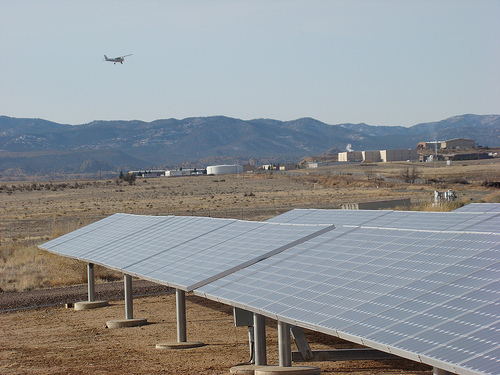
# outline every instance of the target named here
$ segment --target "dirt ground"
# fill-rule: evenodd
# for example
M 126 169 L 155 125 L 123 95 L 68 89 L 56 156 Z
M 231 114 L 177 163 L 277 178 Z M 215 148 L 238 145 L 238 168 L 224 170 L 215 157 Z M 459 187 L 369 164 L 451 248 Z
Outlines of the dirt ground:
M 0 373 L 4 375 L 24 374 L 229 374 L 231 367 L 249 360 L 248 331 L 246 327 L 234 327 L 231 307 L 188 294 L 186 299 L 187 317 L 187 341 L 201 341 L 207 345 L 198 348 L 177 350 L 161 350 L 154 348 L 157 343 L 176 340 L 175 293 L 134 298 L 134 317 L 148 319 L 148 325 L 140 327 L 112 329 L 106 328 L 106 321 L 125 318 L 124 300 L 110 300 L 110 306 L 94 310 L 76 311 L 61 305 L 41 308 L 20 310 L 0 313 Z M 401 359 L 397 360 L 301 363 L 296 365 L 313 365 L 321 368 L 322 373 L 344 375 L 400 374 L 429 375 L 433 372 L 429 366 Z M 313 332 L 305 332 L 312 349 L 348 348 L 356 346 L 336 338 Z M 275 321 L 267 319 L 267 348 L 268 364 L 278 364 L 277 329 Z

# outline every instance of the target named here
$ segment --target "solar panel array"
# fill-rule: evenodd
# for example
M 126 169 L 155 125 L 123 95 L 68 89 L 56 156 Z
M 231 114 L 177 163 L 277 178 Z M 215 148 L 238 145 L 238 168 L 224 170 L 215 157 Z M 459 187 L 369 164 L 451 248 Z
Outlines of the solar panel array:
M 319 331 L 457 373 L 497 373 L 500 366 L 500 281 L 500 235 L 494 234 L 397 230 L 380 228 L 340 227 L 335 230 L 197 289 L 196 294 L 274 318 L 292 324 Z
M 246 266 L 320 233 L 334 229 L 329 225 L 301 225 L 279 224 L 198 217 L 156 216 L 145 216 L 122 214 L 116 214 L 43 244 L 40 248 L 66 256 L 97 264 L 188 291 L 211 280 Z
M 319 331 L 459 374 L 499 374 L 500 367 L 500 204 L 483 208 L 479 207 L 447 213 L 431 212 L 321 210 L 293 210 L 263 223 L 233 220 L 189 217 L 160 217 L 117 214 L 42 245 L 47 250 L 121 270 L 127 273 L 194 292 L 199 295 L 292 324 Z

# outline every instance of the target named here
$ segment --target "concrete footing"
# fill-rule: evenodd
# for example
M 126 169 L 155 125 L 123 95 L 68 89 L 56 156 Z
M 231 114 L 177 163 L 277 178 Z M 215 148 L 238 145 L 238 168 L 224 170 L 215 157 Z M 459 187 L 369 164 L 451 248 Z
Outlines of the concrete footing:
M 78 311 L 81 310 L 86 310 L 98 308 L 108 306 L 108 301 L 106 300 L 100 300 L 98 301 L 81 301 L 74 303 L 74 310 Z
M 230 372 L 232 374 L 252 375 L 254 375 L 255 369 L 257 367 L 261 367 L 263 366 L 251 365 L 237 365 L 239 366 L 235 366 L 231 367 Z
M 114 328 L 131 327 L 142 326 L 147 324 L 147 319 L 125 319 L 121 320 L 115 320 L 107 321 L 106 324 L 108 328 Z
M 235 366 L 230 369 L 230 374 L 255 375 L 283 375 L 287 374 L 296 375 L 320 375 L 321 369 L 316 367 L 304 366 L 293 366 L 289 367 L 273 366 L 246 365 L 245 365 L 241 365 L 239 366 Z
M 205 345 L 204 343 L 200 342 L 162 342 L 164 343 L 160 343 L 156 344 L 156 349 L 186 349 L 200 347 Z

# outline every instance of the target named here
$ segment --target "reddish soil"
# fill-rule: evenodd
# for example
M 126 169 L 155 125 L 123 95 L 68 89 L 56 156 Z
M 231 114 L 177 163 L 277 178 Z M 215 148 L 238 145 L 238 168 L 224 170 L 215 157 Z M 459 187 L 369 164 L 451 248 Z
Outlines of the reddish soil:
M 155 350 L 155 343 L 176 340 L 175 295 L 171 293 L 134 298 L 134 317 L 148 319 L 148 325 L 134 328 L 106 329 L 106 321 L 124 318 L 124 300 L 112 299 L 108 307 L 93 310 L 79 311 L 64 307 L 61 303 L 83 299 L 87 296 L 85 286 L 78 287 L 51 289 L 20 293 L 0 293 L 1 309 L 31 305 L 57 303 L 50 306 L 4 311 L 0 314 L 0 373 L 5 375 L 20 374 L 229 374 L 232 366 L 249 360 L 248 333 L 246 327 L 234 327 L 231 307 L 210 301 L 188 294 L 186 302 L 187 312 L 187 340 L 205 342 L 206 346 L 192 349 L 174 350 Z M 433 372 L 429 366 L 403 360 L 318 362 L 305 364 L 320 367 L 324 374 L 358 375 L 383 374 L 429 375 Z M 312 349 L 343 348 L 355 347 L 355 345 L 336 338 L 313 332 L 306 332 Z M 278 364 L 278 359 L 276 322 L 268 319 L 267 336 L 268 364 Z M 141 281 L 134 281 L 134 295 L 167 291 L 163 288 Z M 103 296 L 121 296 L 121 282 L 97 285 L 98 292 Z

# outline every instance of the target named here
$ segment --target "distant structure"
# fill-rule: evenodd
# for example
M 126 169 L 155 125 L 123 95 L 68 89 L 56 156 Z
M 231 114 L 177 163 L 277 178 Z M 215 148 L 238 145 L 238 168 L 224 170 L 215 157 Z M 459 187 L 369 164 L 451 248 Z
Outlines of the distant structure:
M 382 162 L 416 160 L 418 160 L 417 149 L 403 149 L 401 150 L 389 150 L 367 151 L 352 151 L 342 152 L 338 154 L 338 162 Z
M 200 175 L 205 174 L 205 170 L 198 170 L 195 168 L 192 169 L 188 168 L 180 168 L 182 169 L 170 170 L 166 170 L 165 172 L 165 176 L 168 177 L 176 177 L 183 176 Z
M 305 168 L 317 168 L 329 166 L 333 165 L 337 165 L 339 163 L 336 161 L 326 161 L 316 160 L 314 161 L 302 163 Z
M 212 175 L 231 174 L 238 174 L 243 173 L 243 166 L 241 165 L 217 165 L 215 166 L 207 166 L 207 175 Z
M 441 149 L 441 141 L 430 141 L 428 142 L 419 142 L 417 145 L 417 150 L 436 150 Z
M 419 155 L 419 160 L 423 162 L 448 161 L 446 162 L 450 166 L 452 161 L 475 160 L 488 159 L 496 157 L 496 153 L 479 152 L 472 152 L 468 153 L 459 153 L 437 154 L 423 155 Z
M 476 148 L 475 141 L 470 139 L 456 138 L 457 139 L 452 139 L 445 141 L 438 141 L 420 142 L 416 145 L 418 150 L 425 150 L 448 149 L 455 149 L 472 148 Z
M 370 210 L 387 209 L 399 207 L 405 207 L 407 208 L 411 206 L 411 200 L 408 198 L 401 199 L 385 200 L 378 201 L 374 201 L 351 203 L 344 203 L 340 205 L 342 210 Z
M 133 173 L 138 177 L 146 178 L 161 177 L 165 176 L 165 170 L 142 170 L 140 171 L 131 171 L 128 173 Z
M 338 161 L 341 162 L 359 162 L 363 161 L 363 153 L 360 151 L 345 151 L 347 152 L 342 152 L 338 154 Z
M 149 170 L 131 171 L 128 173 L 134 173 L 138 177 L 143 178 L 166 177 L 188 176 L 195 175 L 200 175 L 205 174 L 205 170 L 197 170 L 196 168 L 190 169 L 186 168 L 182 168 L 177 170 Z
M 434 199 L 433 206 L 439 206 L 444 202 L 450 202 L 454 201 L 457 197 L 457 195 L 453 190 L 449 189 L 447 191 L 443 192 L 434 191 Z
M 276 164 L 272 163 L 274 164 L 267 164 L 261 165 L 259 169 L 264 170 L 277 170 L 281 171 L 294 170 L 300 168 L 299 165 L 294 163 Z M 246 167 L 248 166 L 244 166 L 244 171 L 248 171 Z
M 446 149 L 452 149 L 471 148 L 475 148 L 475 140 L 456 138 L 458 139 L 453 139 L 442 142 L 441 147 L 441 148 Z
M 297 164 L 291 163 L 287 163 L 278 166 L 280 171 L 293 170 L 297 169 Z

